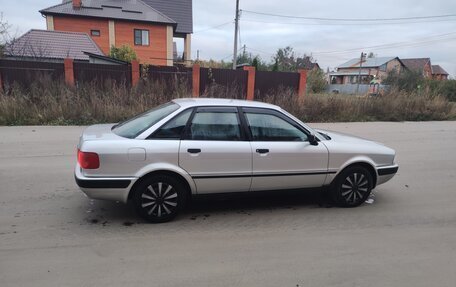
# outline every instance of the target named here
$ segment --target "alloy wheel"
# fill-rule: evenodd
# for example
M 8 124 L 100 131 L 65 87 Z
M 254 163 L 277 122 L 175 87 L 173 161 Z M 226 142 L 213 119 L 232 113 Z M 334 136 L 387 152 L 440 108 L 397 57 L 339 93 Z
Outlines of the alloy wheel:
M 170 184 L 163 182 L 159 182 L 152 184 L 148 185 L 145 191 L 141 195 L 141 206 L 148 215 L 154 217 L 159 217 L 167 216 L 172 214 L 176 211 L 178 204 L 178 194 L 176 189 Z
M 362 173 L 352 173 L 346 177 L 341 187 L 341 194 L 344 199 L 348 202 L 354 204 L 358 201 L 364 199 L 369 190 L 369 182 L 366 176 Z

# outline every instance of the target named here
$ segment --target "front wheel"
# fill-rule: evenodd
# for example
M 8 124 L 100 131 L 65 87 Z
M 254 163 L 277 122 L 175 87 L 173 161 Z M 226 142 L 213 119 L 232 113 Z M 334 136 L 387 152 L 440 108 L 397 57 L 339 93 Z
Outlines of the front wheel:
M 337 178 L 333 186 L 331 191 L 333 199 L 338 206 L 345 207 L 355 207 L 361 205 L 367 199 L 371 192 L 373 187 L 373 180 L 372 176 L 369 171 L 365 168 L 361 166 L 353 166 L 355 167 L 350 167 L 341 172 Z
M 184 187 L 180 181 L 172 177 L 165 175 L 157 175 L 145 179 L 136 188 L 134 195 L 134 203 L 136 211 L 146 220 L 153 223 L 161 223 L 170 221 L 176 217 L 178 213 L 183 207 L 186 201 L 186 192 Z

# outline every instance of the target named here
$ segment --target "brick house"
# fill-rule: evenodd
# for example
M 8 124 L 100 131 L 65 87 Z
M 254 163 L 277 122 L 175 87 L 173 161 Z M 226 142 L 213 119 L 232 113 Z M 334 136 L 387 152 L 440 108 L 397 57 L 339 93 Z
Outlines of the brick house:
M 432 65 L 432 78 L 435 80 L 447 80 L 449 75 L 440 65 Z
M 358 84 L 358 78 L 361 78 L 361 84 L 369 84 L 374 77 L 379 82 L 385 79 L 390 71 L 395 71 L 399 73 L 404 69 L 404 65 L 398 57 L 376 57 L 374 58 L 367 58 L 360 64 L 360 58 L 356 58 L 352 59 L 347 62 L 340 65 L 336 68 L 336 71 L 329 74 L 331 84 Z
M 423 77 L 427 79 L 431 79 L 432 77 L 432 70 L 431 59 L 429 58 L 409 58 L 407 59 L 401 59 L 405 66 L 408 70 L 414 72 L 419 73 L 424 76 Z
M 174 38 L 182 38 L 184 42 L 184 60 L 189 61 L 191 57 L 191 36 L 193 27 L 192 18 L 192 0 L 170 0 L 166 1 L 158 0 L 66 0 L 62 3 L 39 11 L 46 19 L 47 29 L 53 31 L 65 31 L 87 33 L 101 49 L 105 55 L 109 54 L 111 46 L 119 47 L 123 45 L 128 45 L 134 49 L 141 63 L 173 66 Z

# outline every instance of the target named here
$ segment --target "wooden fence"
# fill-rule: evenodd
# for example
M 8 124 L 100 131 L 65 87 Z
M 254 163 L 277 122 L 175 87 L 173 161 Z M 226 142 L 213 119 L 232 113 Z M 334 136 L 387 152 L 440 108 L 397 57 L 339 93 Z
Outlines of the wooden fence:
M 77 86 L 87 83 L 95 83 L 101 86 L 107 83 L 114 84 L 123 84 L 129 86 L 136 86 L 140 80 L 154 83 L 158 81 L 172 89 L 180 85 L 185 86 L 188 91 L 193 90 L 192 97 L 217 97 L 246 99 L 251 100 L 256 99 L 261 100 L 267 94 L 280 88 L 287 88 L 296 91 L 299 96 L 304 96 L 306 87 L 306 70 L 298 73 L 276 72 L 257 71 L 252 67 L 246 67 L 237 70 L 206 68 L 200 68 L 197 64 L 192 67 L 140 66 L 137 61 L 127 65 L 94 64 L 83 62 L 75 62 L 71 59 L 66 59 L 64 63 L 36 61 L 23 61 L 4 59 L 0 59 L 0 89 L 11 86 L 15 83 L 28 87 L 31 83 L 44 75 L 58 81 L 65 81 L 68 85 Z
M 4 87 L 8 87 L 13 85 L 13 83 L 17 83 L 23 86 L 27 86 L 31 83 L 36 79 L 44 77 L 49 77 L 53 80 L 59 80 L 63 79 L 64 73 L 64 64 L 62 63 L 47 62 L 35 61 L 21 61 L 0 59 L 0 88 Z
M 255 81 L 255 98 L 261 100 L 265 96 L 270 93 L 272 93 L 278 89 L 293 89 L 297 91 L 299 86 L 300 77 L 300 73 L 283 72 L 257 71 Z
M 131 86 L 132 76 L 131 65 L 119 65 L 99 64 L 95 64 L 80 62 L 74 62 L 74 79 L 76 84 L 89 83 L 94 83 L 100 85 L 104 85 L 107 81 L 110 82 L 120 84 L 126 84 L 127 86 Z
M 244 99 L 246 94 L 248 77 L 248 72 L 243 70 L 218 69 L 206 68 L 200 68 L 200 84 L 199 95 L 211 97 L 219 97 L 240 98 Z
M 192 69 L 187 67 L 179 66 L 159 66 L 141 65 L 140 69 L 141 73 L 141 79 L 149 81 L 157 81 L 165 85 L 169 88 L 178 85 L 182 85 L 186 87 L 190 92 L 192 85 Z

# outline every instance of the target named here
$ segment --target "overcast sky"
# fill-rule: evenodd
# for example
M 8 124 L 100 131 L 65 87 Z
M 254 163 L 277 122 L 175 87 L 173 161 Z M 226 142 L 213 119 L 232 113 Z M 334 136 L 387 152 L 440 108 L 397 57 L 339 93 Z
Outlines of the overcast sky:
M 401 21 L 350 22 L 342 21 L 308 20 L 300 18 L 289 18 L 255 14 L 246 11 L 302 17 L 311 17 L 349 19 L 378 19 L 456 14 L 456 0 L 384 0 L 380 1 L 330 0 L 323 1 L 307 0 L 284 0 L 280 1 L 254 0 L 240 0 L 240 8 L 246 10 L 241 14 L 240 31 L 240 45 L 246 45 L 248 53 L 259 54 L 265 61 L 270 61 L 273 53 L 280 47 L 292 46 L 298 54 L 312 54 L 322 68 L 333 68 L 352 58 L 359 57 L 361 51 L 374 53 L 378 56 L 397 56 L 401 58 L 430 57 L 433 64 L 439 64 L 453 76 L 456 76 L 456 17 L 422 19 Z M 196 58 L 196 51 L 200 49 L 200 58 L 205 59 L 229 60 L 233 51 L 234 24 L 228 22 L 233 22 L 235 11 L 235 0 L 193 0 L 194 34 L 192 40 L 192 55 Z M 60 0 L 28 0 L 14 1 L 0 0 L 0 11 L 4 13 L 4 17 L 13 27 L 13 31 L 19 35 L 33 28 L 45 29 L 45 21 L 37 10 L 60 3 Z M 225 23 L 229 23 L 214 29 L 207 29 Z

